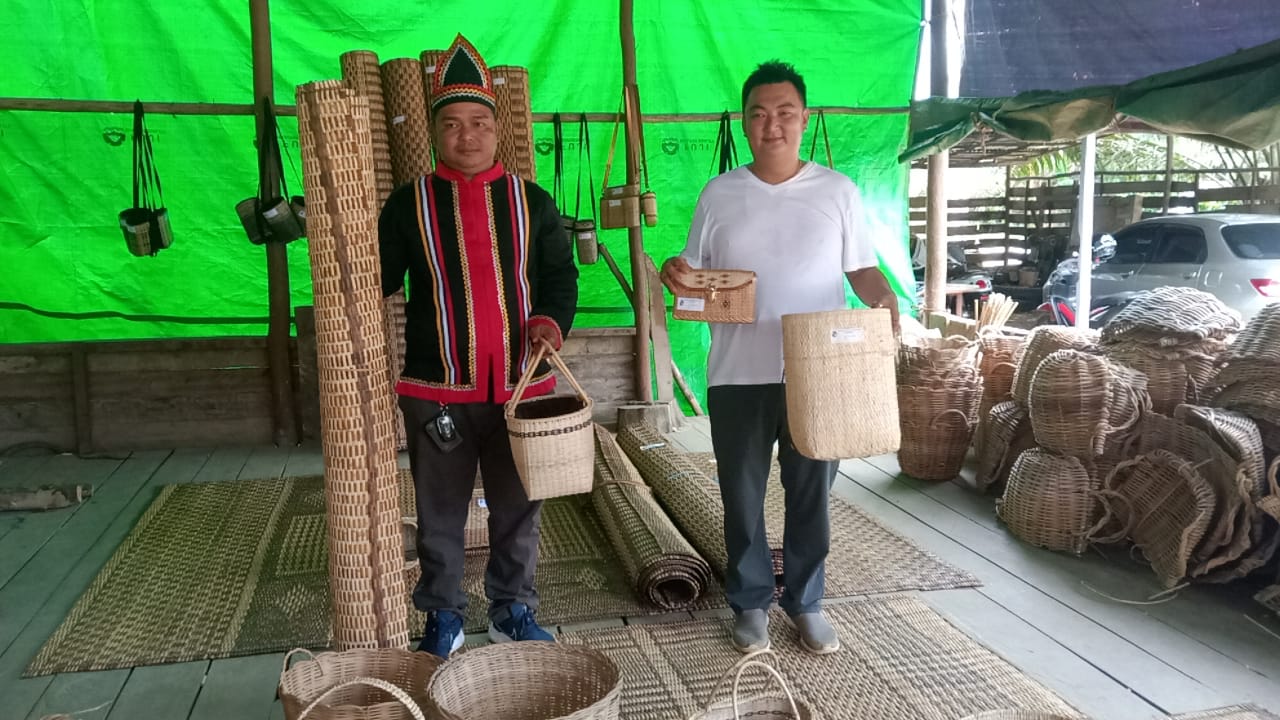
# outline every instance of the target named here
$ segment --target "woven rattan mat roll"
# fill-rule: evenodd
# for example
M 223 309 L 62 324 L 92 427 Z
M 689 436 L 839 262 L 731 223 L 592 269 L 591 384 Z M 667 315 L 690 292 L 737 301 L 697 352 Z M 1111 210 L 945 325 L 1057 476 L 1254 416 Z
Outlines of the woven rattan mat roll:
M 1099 485 L 1081 462 L 1073 457 L 1058 455 L 1038 448 L 1024 451 L 1013 464 L 1003 496 L 997 506 L 998 515 L 1015 535 L 1029 543 L 1049 549 L 1079 554 L 1087 548 L 1090 530 L 1096 522 L 1101 509 L 1096 494 Z
M 334 618 L 334 639 L 336 648 L 404 646 L 408 640 L 398 482 L 394 445 L 392 396 L 386 386 L 387 366 L 376 227 L 378 206 L 370 150 L 367 102 L 340 82 L 330 81 L 299 86 L 297 96 L 305 191 L 308 201 L 308 231 L 315 306 L 328 529 L 329 561 Z
M 1189 576 L 1197 577 L 1238 558 L 1249 549 L 1253 503 L 1248 492 L 1245 471 L 1209 434 L 1181 420 L 1154 413 L 1146 419 L 1135 444 L 1136 454 L 1141 455 L 1160 449 L 1168 451 L 1194 466 L 1213 492 L 1212 515 L 1204 535 L 1194 548 L 1190 559 Z
M 1121 497 L 1109 500 L 1110 512 L 1117 514 L 1125 526 L 1125 533 L 1143 552 L 1160 582 L 1170 589 L 1187 577 L 1191 555 L 1209 528 L 1214 512 L 1215 498 L 1213 489 L 1189 462 L 1166 450 L 1156 449 L 1150 453 L 1120 463 L 1107 481 L 1105 490 Z
M 497 158 L 507 170 L 531 181 L 536 181 L 529 72 L 525 68 L 507 65 L 499 65 L 491 68 L 494 86 L 499 134 L 497 150 Z
M 1046 357 L 1059 350 L 1069 349 L 1091 352 L 1097 351 L 1097 331 L 1060 326 L 1039 326 L 1032 330 L 1024 344 L 1016 368 L 1011 391 L 1012 398 L 1025 405 L 1027 404 L 1034 375 L 1039 365 Z
M 976 454 L 975 479 L 976 488 L 983 492 L 993 488 L 998 490 L 1004 487 L 1013 463 L 1021 453 L 1036 446 L 1033 429 L 1026 408 L 1015 401 L 1009 400 L 996 404 L 988 413 L 985 422 L 984 442 Z
M 421 52 L 419 57 L 421 64 L 421 68 L 424 90 L 424 96 L 428 109 L 431 105 L 432 95 L 431 81 L 439 63 L 443 58 L 448 50 L 438 49 L 435 50 L 426 50 Z
M 1120 342 L 1104 346 L 1106 358 L 1142 373 L 1147 379 L 1147 389 L 1150 396 L 1153 411 L 1167 415 L 1172 414 L 1177 405 L 1187 402 L 1199 402 L 1215 371 L 1217 357 L 1190 347 L 1172 349 L 1162 348 L 1127 342 Z
M 1146 381 L 1141 374 L 1099 356 L 1074 350 L 1060 350 L 1046 357 L 1038 366 L 1031 386 L 1028 406 L 1032 424 L 1038 444 L 1048 450 L 1089 460 L 1104 453 L 1108 437 L 1131 428 L 1139 421 L 1148 404 L 1145 393 Z
M 392 170 L 388 140 L 384 98 L 378 58 L 375 52 L 364 50 L 355 50 L 342 54 L 339 59 L 344 82 L 366 101 L 369 114 L 369 144 L 372 154 L 377 207 L 378 211 L 395 186 Z M 394 399 L 394 388 L 403 369 L 405 345 L 404 336 L 405 308 L 405 296 L 402 289 L 383 300 L 384 332 L 389 340 L 386 345 L 387 391 L 392 397 L 395 422 L 395 445 L 399 450 L 407 447 L 402 415 Z
M 924 480 L 949 480 L 959 474 L 972 439 L 982 394 L 982 386 L 980 377 L 972 384 L 954 384 L 944 387 L 901 386 L 897 387 L 901 432 L 901 446 L 898 453 L 898 460 L 902 470 L 909 475 Z
M 423 83 L 422 65 L 417 59 L 397 58 L 383 63 L 380 72 L 385 105 L 385 115 L 393 184 L 399 186 L 431 172 L 433 167 L 426 98 Z
M 1165 286 L 1138 295 L 1105 326 L 1102 332 L 1102 341 L 1107 344 L 1129 340 L 1151 345 L 1158 344 L 1167 347 L 1198 343 L 1207 339 L 1224 340 L 1238 332 L 1241 326 L 1239 313 L 1229 308 L 1216 297 L 1203 291 L 1185 287 Z
M 673 611 L 691 607 L 705 592 L 711 579 L 711 567 L 693 548 L 658 504 L 648 487 L 626 483 L 606 482 L 597 485 L 592 492 L 592 501 L 598 517 L 639 597 L 657 607 Z

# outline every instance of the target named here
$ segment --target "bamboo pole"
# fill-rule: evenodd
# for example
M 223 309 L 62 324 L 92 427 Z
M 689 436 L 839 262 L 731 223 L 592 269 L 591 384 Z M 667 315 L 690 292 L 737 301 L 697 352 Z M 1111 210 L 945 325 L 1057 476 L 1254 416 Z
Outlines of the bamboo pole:
M 931 156 L 928 163 L 925 285 L 924 305 L 926 310 L 938 312 L 945 310 L 945 294 L 947 259 L 947 229 L 948 207 L 946 188 L 946 178 L 949 166 L 949 152 L 944 150 Z M 932 0 L 929 26 L 931 57 L 930 82 L 932 96 L 945 97 L 948 93 L 948 70 L 946 48 L 946 33 L 948 13 L 948 0 Z
M 267 263 L 269 309 L 268 336 L 268 353 L 274 420 L 273 441 L 278 446 L 295 445 L 299 442 L 296 418 L 289 347 L 291 319 L 290 283 L 286 247 L 281 243 L 267 243 L 265 247 Z M 250 0 L 254 103 L 260 110 L 262 98 L 273 98 L 273 68 L 268 0 Z M 260 112 L 256 114 L 257 138 L 260 147 L 263 142 L 263 118 Z M 279 181 L 270 168 L 264 181 L 273 188 Z
M 1174 136 L 1169 133 L 1166 137 L 1165 170 L 1165 180 L 1162 204 L 1162 214 L 1168 215 L 1170 209 L 1173 178 L 1174 150 Z
M 642 226 L 638 223 L 628 229 L 633 294 L 632 301 L 635 317 L 636 392 L 638 401 L 652 402 L 653 398 L 651 360 L 651 324 L 648 287 Z M 624 115 L 628 138 L 638 138 L 643 129 L 637 126 L 639 115 L 639 97 L 636 89 L 636 62 L 633 17 L 633 0 L 620 0 L 620 28 L 623 75 L 623 93 L 631 93 L 634 101 L 631 111 Z M 640 182 L 636 143 L 626 142 L 626 183 L 634 186 Z
M 51 112 L 121 113 L 132 114 L 134 101 L 118 101 L 15 97 L 0 99 L 0 110 Z M 240 116 L 257 114 L 254 104 L 173 102 L 149 102 L 145 104 L 148 112 L 154 114 L 201 116 Z M 863 107 L 828 106 L 810 108 L 821 111 L 828 115 L 857 115 L 867 116 L 905 114 L 909 112 L 909 107 Z M 643 123 L 714 122 L 720 119 L 721 113 L 667 113 L 642 115 Z M 589 123 L 613 123 L 617 113 L 586 113 Z M 281 105 L 274 107 L 278 116 L 296 116 L 296 105 Z M 547 123 L 552 121 L 553 113 L 535 113 L 531 114 L 534 122 Z M 731 117 L 739 120 L 742 113 L 732 112 Z

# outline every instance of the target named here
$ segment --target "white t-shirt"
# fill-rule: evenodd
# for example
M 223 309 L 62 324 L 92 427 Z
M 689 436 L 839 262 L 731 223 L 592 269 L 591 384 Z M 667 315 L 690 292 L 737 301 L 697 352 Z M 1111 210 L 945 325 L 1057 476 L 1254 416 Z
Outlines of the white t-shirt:
M 781 315 L 847 308 L 844 273 L 878 264 L 875 249 L 864 224 L 860 194 L 852 179 L 809 161 L 795 176 L 775 186 L 762 181 L 744 165 L 709 181 L 698 200 L 683 257 L 695 268 L 748 270 L 756 272 L 756 321 L 752 324 L 710 324 L 712 342 L 708 364 L 708 386 L 782 383 L 783 367 Z

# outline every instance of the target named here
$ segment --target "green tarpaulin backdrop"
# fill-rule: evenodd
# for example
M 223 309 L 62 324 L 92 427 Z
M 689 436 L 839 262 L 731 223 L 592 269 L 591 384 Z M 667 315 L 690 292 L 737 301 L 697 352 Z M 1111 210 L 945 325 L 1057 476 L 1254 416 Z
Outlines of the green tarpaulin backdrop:
M 232 206 L 257 189 L 253 121 L 248 116 L 148 116 L 175 237 L 174 246 L 155 257 L 135 258 L 127 252 L 115 215 L 131 204 L 129 115 L 0 110 L 0 342 L 265 334 L 268 309 L 264 250 L 247 242 Z M 920 0 L 806 0 L 790 3 L 714 3 L 672 0 L 636 4 L 635 28 L 639 77 L 644 113 L 690 113 L 740 109 L 740 84 L 757 62 L 777 57 L 793 62 L 808 80 L 810 105 L 892 108 L 909 104 L 922 14 Z M 271 4 L 276 102 L 290 106 L 297 83 L 339 77 L 338 55 L 352 49 L 373 49 L 383 61 L 447 46 L 459 30 L 474 42 L 490 63 L 528 66 L 535 112 L 612 112 L 618 108 L 621 72 L 618 3 L 599 0 L 560 0 L 537 3 L 274 0 Z M 11 3 L 1 19 L 0 97 L 248 103 L 253 101 L 248 5 L 243 0 L 204 2 L 83 2 Z M 906 169 L 896 161 L 907 134 L 906 113 L 829 116 L 836 166 L 861 184 L 883 263 L 904 298 L 912 285 L 906 249 Z M 680 249 L 699 189 L 709 177 L 717 126 L 712 122 L 648 124 L 645 128 L 652 184 L 660 199 L 661 226 L 645 231 L 646 249 L 658 262 Z M 604 263 L 582 268 L 581 325 L 630 325 L 633 316 Z M 672 324 L 676 361 L 697 387 L 702 387 L 705 329 L 688 323 Z M 289 245 L 293 304 L 311 303 L 306 240 Z M 287 171 L 291 188 L 301 189 L 295 119 L 281 118 L 293 168 Z M 611 126 L 591 126 L 596 183 L 602 173 Z M 625 231 L 601 233 L 629 276 Z M 552 155 L 539 154 L 538 179 L 550 187 Z M 578 167 L 573 142 L 566 162 L 571 186 Z M 552 126 L 538 123 L 534 134 L 546 149 Z M 740 157 L 750 155 L 737 125 Z

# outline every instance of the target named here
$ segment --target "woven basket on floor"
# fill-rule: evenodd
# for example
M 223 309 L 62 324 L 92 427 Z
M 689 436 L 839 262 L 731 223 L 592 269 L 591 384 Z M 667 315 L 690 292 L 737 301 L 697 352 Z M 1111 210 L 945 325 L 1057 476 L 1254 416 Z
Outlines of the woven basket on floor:
M 813 709 L 802 700 L 795 698 L 779 671 L 759 658 L 777 656 L 768 649 L 753 652 L 745 656 L 731 667 L 719 678 L 702 709 L 689 716 L 688 720 L 736 720 L 748 718 L 762 720 L 810 720 L 817 717 Z M 757 669 L 766 673 L 775 683 L 781 692 L 759 693 L 748 696 L 742 689 L 741 684 L 744 672 L 751 669 Z M 733 681 L 728 698 L 720 698 L 721 692 L 732 675 Z
M 1080 720 L 1080 718 L 1039 711 L 1015 709 L 1002 709 L 998 710 L 990 710 L 967 716 L 960 720 Z
M 1214 356 L 1185 349 L 1179 350 L 1163 349 L 1125 342 L 1105 346 L 1105 354 L 1108 359 L 1146 375 L 1146 383 L 1153 411 L 1168 415 L 1181 403 L 1198 403 L 1214 375 L 1216 360 Z
M 1164 587 L 1171 588 L 1187 576 L 1189 558 L 1207 530 L 1212 519 L 1215 499 L 1213 490 L 1192 464 L 1168 451 L 1158 450 L 1120 463 L 1105 483 L 1103 495 L 1115 498 L 1108 503 L 1109 513 L 1118 514 L 1125 528 L 1124 532 L 1144 553 L 1157 577 Z
M 1205 432 L 1223 448 L 1244 471 L 1251 499 L 1255 502 L 1267 492 L 1265 453 L 1261 435 L 1257 423 L 1244 414 L 1229 410 L 1185 404 L 1175 409 L 1175 417 Z
M 897 398 L 894 377 L 895 342 L 888 309 L 848 309 L 837 311 L 782 315 L 783 346 L 786 387 L 787 428 L 798 451 L 809 458 L 825 460 L 867 457 L 897 451 L 900 441 Z
M 1195 547 L 1189 561 L 1188 576 L 1197 577 L 1238 558 L 1249 549 L 1252 509 L 1245 474 L 1235 460 L 1205 432 L 1181 420 L 1153 413 L 1147 419 L 1135 444 L 1136 454 L 1141 455 L 1159 449 L 1168 451 L 1192 465 L 1212 490 L 1214 498 L 1211 519 L 1203 536 Z
M 1026 408 L 1015 401 L 1009 400 L 997 404 L 990 409 L 979 427 L 985 426 L 983 433 L 984 440 L 976 453 L 975 478 L 976 489 L 983 492 L 993 488 L 1000 489 L 1004 487 L 1013 463 L 1023 451 L 1036 447 L 1034 434 Z
M 619 669 L 610 658 L 594 648 L 540 641 L 526 641 L 486 646 L 464 652 L 447 661 L 433 677 L 428 694 L 428 710 L 443 720 L 618 720 L 620 711 L 621 679 Z
M 532 500 L 589 492 L 594 484 L 595 436 L 592 419 L 593 403 L 555 350 L 543 345 L 534 355 L 509 401 L 505 404 L 505 417 L 515 466 L 528 498 Z M 572 385 L 577 395 L 555 395 L 523 400 L 524 392 L 545 356 Z
M 949 480 L 959 474 L 972 439 L 982 392 L 981 381 L 967 385 L 957 385 L 943 389 L 925 387 L 901 386 L 897 387 L 902 441 L 898 454 L 899 464 L 904 473 L 923 480 Z
M 1276 520 L 1280 521 L 1280 477 L 1280 455 L 1270 465 L 1267 475 L 1270 492 L 1259 501 L 1258 508 Z
M 1128 340 L 1169 347 L 1211 339 L 1218 340 L 1226 339 L 1240 330 L 1240 314 L 1229 308 L 1216 297 L 1206 292 L 1187 287 L 1165 286 L 1140 294 L 1131 301 L 1102 329 L 1102 341 L 1108 344 Z
M 313 654 L 301 648 L 286 655 L 280 679 L 278 692 L 287 720 L 299 720 L 304 710 L 324 696 L 311 710 L 306 717 L 312 720 L 404 720 L 414 716 L 408 707 L 386 690 L 363 682 L 351 682 L 371 678 L 388 683 L 404 692 L 416 706 L 426 702 L 431 678 L 443 660 L 429 653 L 418 653 L 400 649 L 361 649 Z M 290 660 L 298 653 L 309 655 L 310 659 L 301 661 L 289 667 Z
M 1041 362 L 1051 354 L 1060 350 L 1071 349 L 1086 352 L 1096 352 L 1098 335 L 1096 331 L 1062 326 L 1040 326 L 1033 329 L 1027 337 L 1018 360 L 1011 390 L 1012 398 L 1025 405 L 1027 404 L 1035 372 Z
M 997 505 L 997 513 L 1013 534 L 1028 543 L 1049 549 L 1080 554 L 1088 547 L 1090 529 L 1095 525 L 1100 512 L 1100 506 L 1096 493 L 1098 484 L 1078 458 L 1059 455 L 1040 449 L 1031 449 L 1022 453 L 1013 464 L 1003 496 Z
M 1104 357 L 1073 350 L 1061 350 L 1050 355 L 1038 365 L 1030 390 L 1028 407 L 1037 442 L 1048 450 L 1089 460 L 1104 453 L 1107 437 L 1133 427 L 1140 419 L 1145 407 L 1145 380 L 1140 373 L 1107 361 Z
M 980 410 L 980 417 L 985 417 L 988 410 L 996 404 L 1010 399 L 1018 357 L 1024 342 L 1024 338 L 989 333 L 979 338 L 981 356 L 979 367 L 983 380 L 984 389 Z
M 902 344 L 899 349 L 899 361 L 904 367 L 918 364 L 947 366 L 968 365 L 976 366 L 979 356 L 980 348 L 977 342 L 962 336 L 953 336 L 945 338 L 917 338 Z
M 1228 364 L 1244 361 L 1276 367 L 1280 365 L 1280 303 L 1270 303 L 1263 306 L 1260 310 L 1244 327 L 1225 352 L 1223 358 Z

